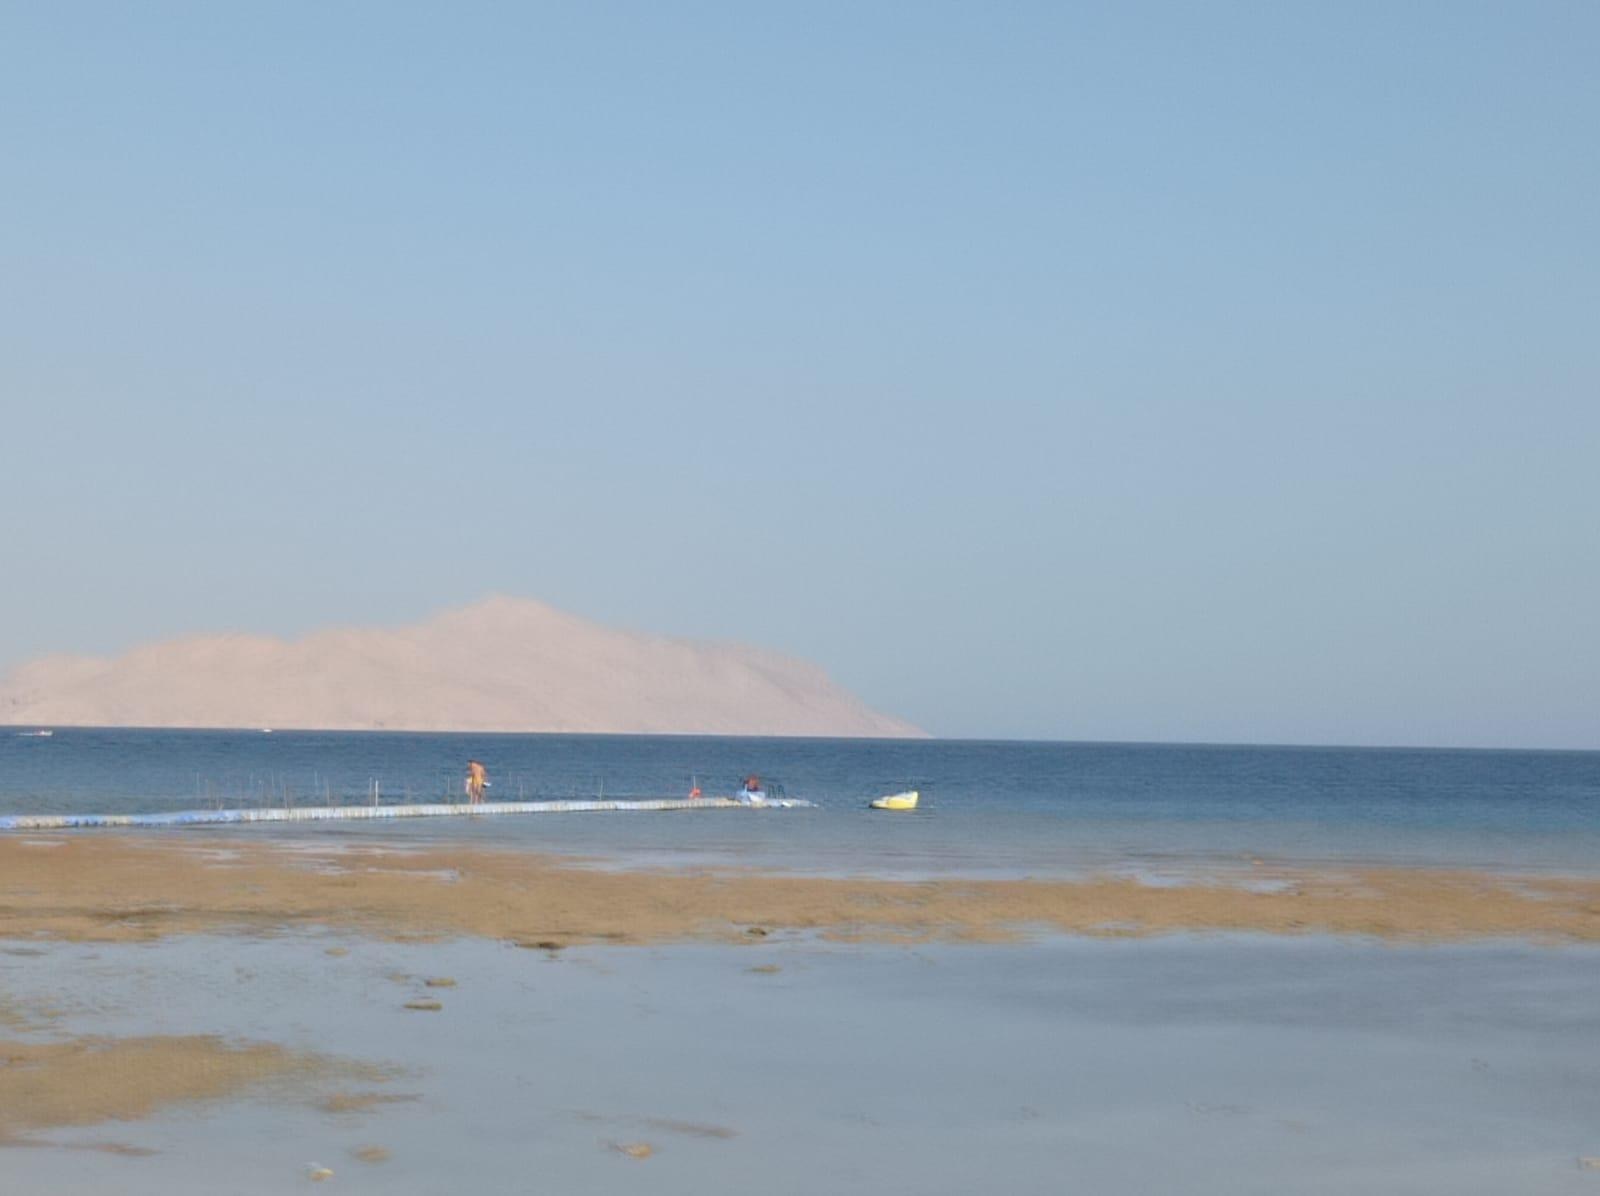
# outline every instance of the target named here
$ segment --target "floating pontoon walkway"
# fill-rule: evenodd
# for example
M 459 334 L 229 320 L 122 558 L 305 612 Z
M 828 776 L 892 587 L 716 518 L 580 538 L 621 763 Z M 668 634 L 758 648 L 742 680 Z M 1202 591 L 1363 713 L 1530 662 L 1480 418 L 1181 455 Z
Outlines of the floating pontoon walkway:
M 380 820 L 427 817 L 510 815 L 523 814 L 785 808 L 808 807 L 814 803 L 798 799 L 776 799 L 752 803 L 717 797 L 693 799 L 583 799 L 481 803 L 477 805 L 442 803 L 432 804 L 321 806 L 220 810 L 197 810 L 149 814 L 14 815 L 0 816 L 0 831 L 40 831 L 85 828 L 143 827 L 148 828 L 227 824 Z

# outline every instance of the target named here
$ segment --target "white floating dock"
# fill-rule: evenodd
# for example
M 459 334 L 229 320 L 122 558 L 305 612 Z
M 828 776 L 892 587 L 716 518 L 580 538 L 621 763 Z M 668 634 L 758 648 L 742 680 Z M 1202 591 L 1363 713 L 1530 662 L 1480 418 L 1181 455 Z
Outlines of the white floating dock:
M 614 799 L 582 799 L 504 802 L 347 806 L 318 806 L 220 810 L 197 810 L 150 814 L 0 815 L 0 831 L 40 831 L 83 828 L 162 827 L 227 824 L 378 820 L 425 817 L 478 816 L 556 813 L 805 808 L 814 804 L 800 799 L 776 799 L 748 804 L 731 798 Z

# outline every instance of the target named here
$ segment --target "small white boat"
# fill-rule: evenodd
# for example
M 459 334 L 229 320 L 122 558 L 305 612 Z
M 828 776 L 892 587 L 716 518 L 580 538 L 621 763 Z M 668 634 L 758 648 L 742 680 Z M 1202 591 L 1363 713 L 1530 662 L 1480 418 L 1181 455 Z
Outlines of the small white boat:
M 49 729 L 41 729 L 39 730 L 18 732 L 18 737 L 48 738 L 53 736 L 53 731 Z
M 880 810 L 895 811 L 911 811 L 916 809 L 919 801 L 919 791 L 912 790 L 878 798 L 870 802 L 871 808 Z

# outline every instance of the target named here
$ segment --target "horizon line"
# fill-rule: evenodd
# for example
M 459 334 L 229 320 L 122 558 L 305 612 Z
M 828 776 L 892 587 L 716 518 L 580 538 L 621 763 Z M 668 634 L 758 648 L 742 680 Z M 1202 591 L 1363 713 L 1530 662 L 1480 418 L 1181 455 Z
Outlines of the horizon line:
M 984 745 L 1246 749 L 1294 751 L 1386 751 L 1557 754 L 1600 754 L 1600 747 L 1539 747 L 1508 745 L 1485 745 L 1199 740 L 1119 739 L 1078 739 L 1025 736 L 979 736 L 924 734 L 917 736 L 798 735 L 781 733 L 659 732 L 375 728 L 141 725 L 137 724 L 58 724 L 0 722 L 0 730 L 20 732 L 30 730 L 110 732 L 178 732 L 218 734 L 396 735 L 603 738 L 726 739 L 899 744 L 926 743 Z

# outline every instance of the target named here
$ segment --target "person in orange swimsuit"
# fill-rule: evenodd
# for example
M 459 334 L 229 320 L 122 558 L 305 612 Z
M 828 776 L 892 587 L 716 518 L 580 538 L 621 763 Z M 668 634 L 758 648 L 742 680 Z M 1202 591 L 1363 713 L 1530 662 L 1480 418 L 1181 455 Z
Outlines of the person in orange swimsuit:
M 478 804 L 482 802 L 484 790 L 488 785 L 485 765 L 473 758 L 468 763 L 464 786 L 465 792 L 470 804 Z

